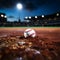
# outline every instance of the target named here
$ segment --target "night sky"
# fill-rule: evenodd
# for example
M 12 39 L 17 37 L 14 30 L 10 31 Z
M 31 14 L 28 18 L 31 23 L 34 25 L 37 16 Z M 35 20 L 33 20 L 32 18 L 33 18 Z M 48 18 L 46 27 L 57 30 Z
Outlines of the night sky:
M 33 16 L 38 15 L 39 16 L 44 14 L 45 15 L 51 14 L 57 12 L 59 12 L 60 10 L 60 0 L 0 0 L 0 12 L 2 12 L 6 13 L 7 17 L 8 15 L 7 19 L 8 17 L 8 21 L 17 21 L 19 17 L 19 14 L 21 19 L 23 21 L 25 16 Z M 23 5 L 23 9 L 22 10 L 18 10 L 16 6 L 18 4 L 16 3 L 21 3 Z M 11 16 L 12 16 L 12 17 L 11 18 Z

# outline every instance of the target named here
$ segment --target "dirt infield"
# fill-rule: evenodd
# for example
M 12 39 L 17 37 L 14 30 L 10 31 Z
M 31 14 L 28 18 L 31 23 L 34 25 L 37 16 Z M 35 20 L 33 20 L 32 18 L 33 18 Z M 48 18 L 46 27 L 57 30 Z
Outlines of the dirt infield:
M 41 28 L 37 27 L 11 27 L 13 28 L 10 27 L 8 28 L 0 28 L 0 36 L 7 33 L 8 32 L 9 33 L 10 32 L 12 34 L 23 35 L 24 31 L 28 28 L 34 29 L 36 31 L 36 35 L 44 39 L 46 39 L 52 41 L 60 41 L 60 28 L 56 27 L 39 27 Z
M 58 27 L 0 27 L 0 30 L 24 30 L 28 28 L 31 28 L 37 30 L 60 30 L 60 28 Z
M 26 38 L 24 38 L 23 34 L 26 29 L 30 27 L 24 27 L 25 28 L 21 27 L 16 27 L 10 28 L 11 27 L 7 28 L 0 28 L 0 60 L 20 60 L 20 57 L 24 58 L 21 60 L 60 60 L 60 28 L 54 27 L 56 28 L 50 27 L 39 27 L 41 28 L 35 27 L 31 27 L 30 28 L 35 30 L 36 32 L 36 37 L 34 38 L 30 37 Z M 22 41 L 24 44 L 21 45 Z M 37 52 L 39 53 L 35 54 L 37 50 Z

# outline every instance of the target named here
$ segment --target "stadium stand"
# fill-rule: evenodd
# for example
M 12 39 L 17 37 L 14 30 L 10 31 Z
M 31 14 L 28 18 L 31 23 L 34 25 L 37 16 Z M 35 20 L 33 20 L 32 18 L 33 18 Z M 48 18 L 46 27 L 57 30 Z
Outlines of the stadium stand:
M 7 27 L 12 26 L 10 27 L 19 26 L 60 26 L 60 12 L 56 13 L 48 15 L 36 16 L 35 16 L 24 18 L 24 21 L 23 22 L 19 21 L 9 22 L 8 23 L 7 18 L 3 17 L 7 14 L 1 13 L 0 14 L 0 26 L 6 26 Z

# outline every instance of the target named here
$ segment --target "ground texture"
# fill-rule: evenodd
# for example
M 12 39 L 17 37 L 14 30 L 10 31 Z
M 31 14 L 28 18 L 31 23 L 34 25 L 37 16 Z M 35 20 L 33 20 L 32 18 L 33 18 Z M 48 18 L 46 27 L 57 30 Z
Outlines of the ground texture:
M 60 55 L 60 28 L 56 27 L 52 28 L 54 27 L 22 27 L 24 28 L 20 27 L 15 27 L 11 28 L 0 28 L 0 59 L 3 60 L 22 60 L 20 59 L 25 60 L 60 60 L 60 57 L 59 59 Z M 35 30 L 36 32 L 36 37 L 34 38 L 30 37 L 26 38 L 25 39 L 23 35 L 24 31 L 28 28 L 30 28 Z M 22 44 L 20 43 L 25 42 Z

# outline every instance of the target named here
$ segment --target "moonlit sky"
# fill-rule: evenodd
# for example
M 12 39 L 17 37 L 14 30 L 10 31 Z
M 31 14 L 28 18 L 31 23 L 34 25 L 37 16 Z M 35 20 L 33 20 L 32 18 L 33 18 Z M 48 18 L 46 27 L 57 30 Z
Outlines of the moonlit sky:
M 18 19 L 20 15 L 21 21 L 23 21 L 25 16 L 26 17 L 26 16 L 35 16 L 36 15 L 37 16 L 37 15 L 40 16 L 40 15 L 48 15 L 48 14 L 52 14 L 60 11 L 60 0 L 0 0 L 0 12 L 6 13 L 8 21 L 18 21 Z M 23 9 L 22 10 L 18 10 L 16 6 L 17 5 L 17 3 L 21 3 L 23 5 Z M 12 16 L 11 18 L 10 16 Z M 10 18 L 9 17 L 10 17 Z

